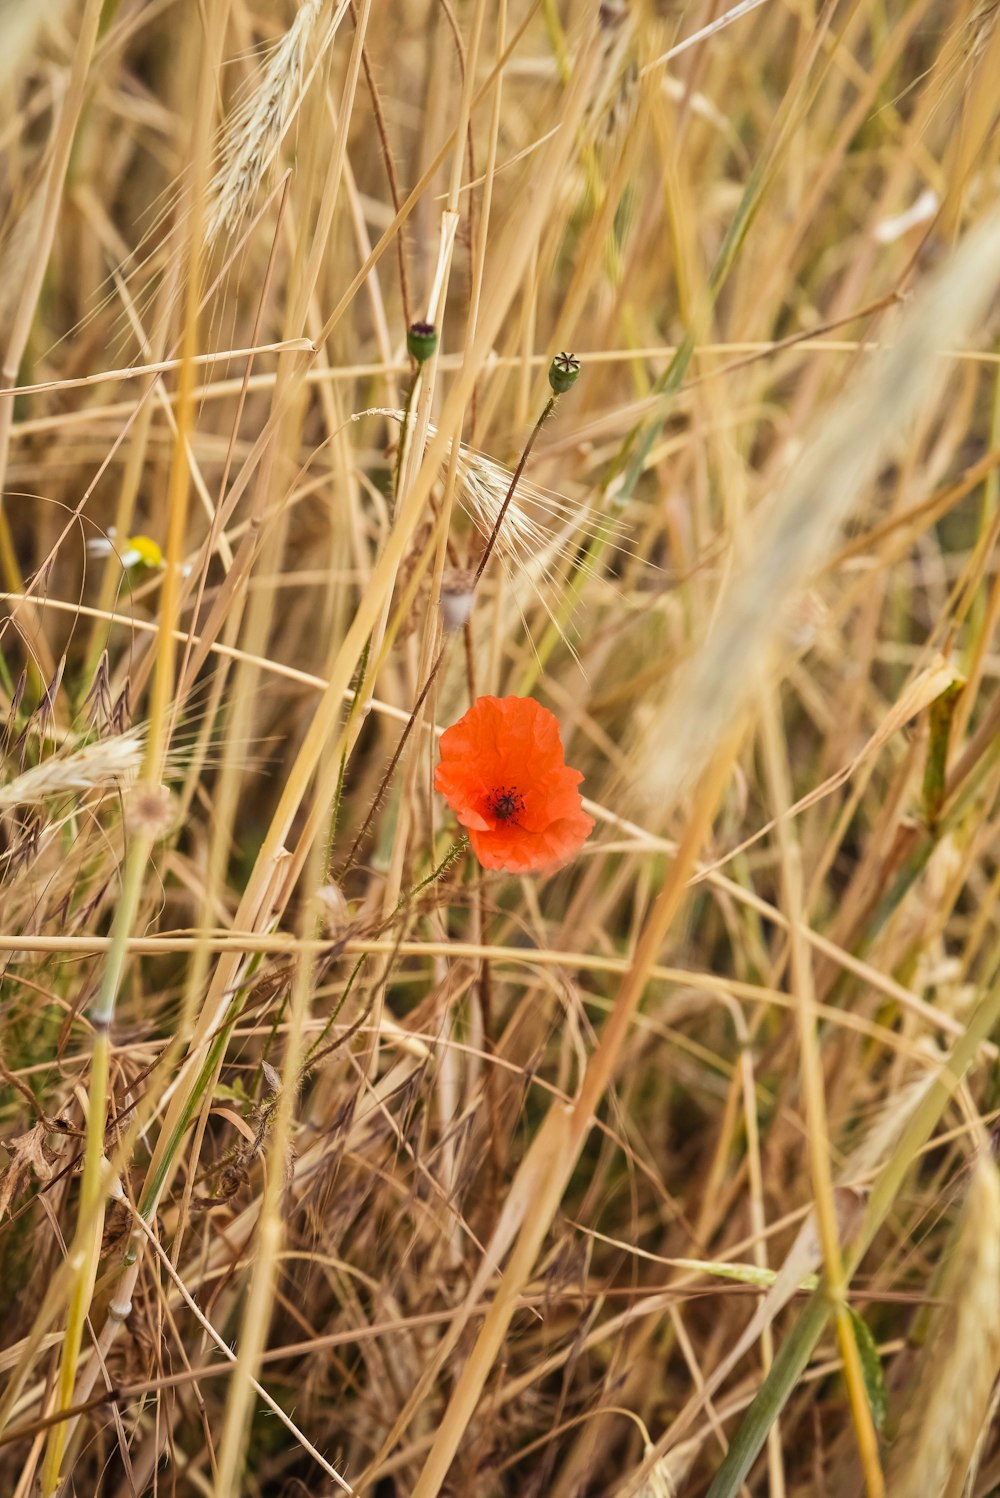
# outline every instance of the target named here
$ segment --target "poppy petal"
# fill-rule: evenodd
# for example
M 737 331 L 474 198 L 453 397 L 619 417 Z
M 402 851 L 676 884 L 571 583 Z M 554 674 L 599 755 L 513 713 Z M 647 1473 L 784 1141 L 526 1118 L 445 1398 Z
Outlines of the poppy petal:
M 469 833 L 474 852 L 485 868 L 521 873 L 554 869 L 577 852 L 595 825 L 583 809 L 578 787 L 583 778 L 580 772 L 566 765 L 558 722 L 550 711 L 529 697 L 480 697 L 465 715 L 441 735 L 441 755 L 434 782 Z

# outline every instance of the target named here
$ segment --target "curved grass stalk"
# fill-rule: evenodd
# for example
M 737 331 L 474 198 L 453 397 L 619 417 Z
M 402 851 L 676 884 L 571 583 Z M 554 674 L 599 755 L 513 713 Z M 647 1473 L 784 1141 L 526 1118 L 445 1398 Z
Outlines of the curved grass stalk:
M 182 561 L 190 483 L 187 446 L 193 427 L 193 393 L 197 377 L 193 359 L 197 349 L 199 278 L 203 185 L 207 176 L 206 129 L 213 105 L 213 60 L 220 54 L 230 0 L 217 0 L 211 10 L 208 43 L 203 54 L 194 137 L 194 167 L 190 205 L 188 275 L 179 395 L 168 497 L 169 528 L 154 681 L 149 713 L 142 779 L 159 787 L 167 747 L 168 717 L 176 647 L 174 630 L 180 595 Z M 75 1269 L 57 1385 L 56 1408 L 63 1411 L 72 1404 L 84 1328 L 92 1296 L 103 1231 L 104 1141 L 110 1062 L 110 1033 L 127 954 L 127 944 L 141 901 L 153 836 L 145 829 L 134 832 L 129 846 L 106 965 L 91 1017 L 94 1034 L 83 1177 L 80 1190 L 79 1224 L 73 1250 Z M 50 1431 L 42 1472 L 42 1490 L 46 1497 L 57 1489 L 68 1430 L 61 1422 Z M 102 5 L 97 4 L 93 17 L 95 29 Z
M 907 1125 L 899 1143 L 875 1182 L 859 1232 L 844 1254 L 844 1272 L 848 1281 L 856 1272 L 877 1231 L 888 1216 L 918 1154 L 931 1137 L 943 1113 L 977 1055 L 978 1048 L 1000 1021 L 1000 983 L 995 976 L 993 985 L 978 1006 L 962 1039 L 956 1043 Z M 735 1498 L 766 1439 L 768 1431 L 794 1391 L 835 1309 L 825 1281 L 810 1299 L 780 1349 L 771 1370 L 750 1406 L 708 1491 L 707 1498 Z

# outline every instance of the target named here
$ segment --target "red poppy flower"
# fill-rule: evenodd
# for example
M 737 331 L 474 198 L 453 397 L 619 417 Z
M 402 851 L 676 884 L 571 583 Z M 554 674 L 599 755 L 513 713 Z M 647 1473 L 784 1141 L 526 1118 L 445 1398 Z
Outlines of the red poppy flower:
M 531 698 L 486 696 L 478 698 L 468 712 L 442 734 L 435 784 L 469 832 L 471 844 L 480 862 L 487 868 L 520 873 L 552 868 L 564 862 L 581 847 L 595 825 L 583 810 L 578 786 L 583 775 L 566 765 L 556 717 Z

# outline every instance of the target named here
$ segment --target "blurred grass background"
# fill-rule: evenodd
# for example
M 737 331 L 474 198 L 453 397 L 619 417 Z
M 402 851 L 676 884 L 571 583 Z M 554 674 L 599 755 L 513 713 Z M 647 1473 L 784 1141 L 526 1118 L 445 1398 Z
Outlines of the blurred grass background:
M 768 0 L 735 8 L 645 0 L 280 0 L 3 0 L 0 4 L 0 1003 L 1 1490 L 11 1494 L 485 1495 L 965 1495 L 1000 1492 L 994 1385 L 1000 1366 L 1000 1196 L 994 1159 L 1000 862 L 998 223 L 997 7 L 935 0 Z M 556 713 L 597 830 L 571 866 L 540 880 L 480 871 L 432 786 L 436 734 L 482 693 L 534 695 Z M 573 350 L 583 372 L 539 432 L 463 629 L 443 629 L 440 596 L 464 591 L 549 392 L 545 371 L 558 350 Z M 406 354 L 408 324 L 436 325 L 439 351 L 420 367 Z

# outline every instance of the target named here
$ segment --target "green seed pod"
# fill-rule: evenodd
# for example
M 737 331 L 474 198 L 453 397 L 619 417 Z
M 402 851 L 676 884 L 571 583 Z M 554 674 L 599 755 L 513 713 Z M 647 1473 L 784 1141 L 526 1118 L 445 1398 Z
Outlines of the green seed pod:
M 561 352 L 553 358 L 548 373 L 549 384 L 553 394 L 560 395 L 568 391 L 578 378 L 581 366 L 580 361 L 576 356 L 566 352 Z
M 438 347 L 439 337 L 438 331 L 433 324 L 422 321 L 417 321 L 410 326 L 407 333 L 407 348 L 409 353 L 420 365 L 432 356 Z

